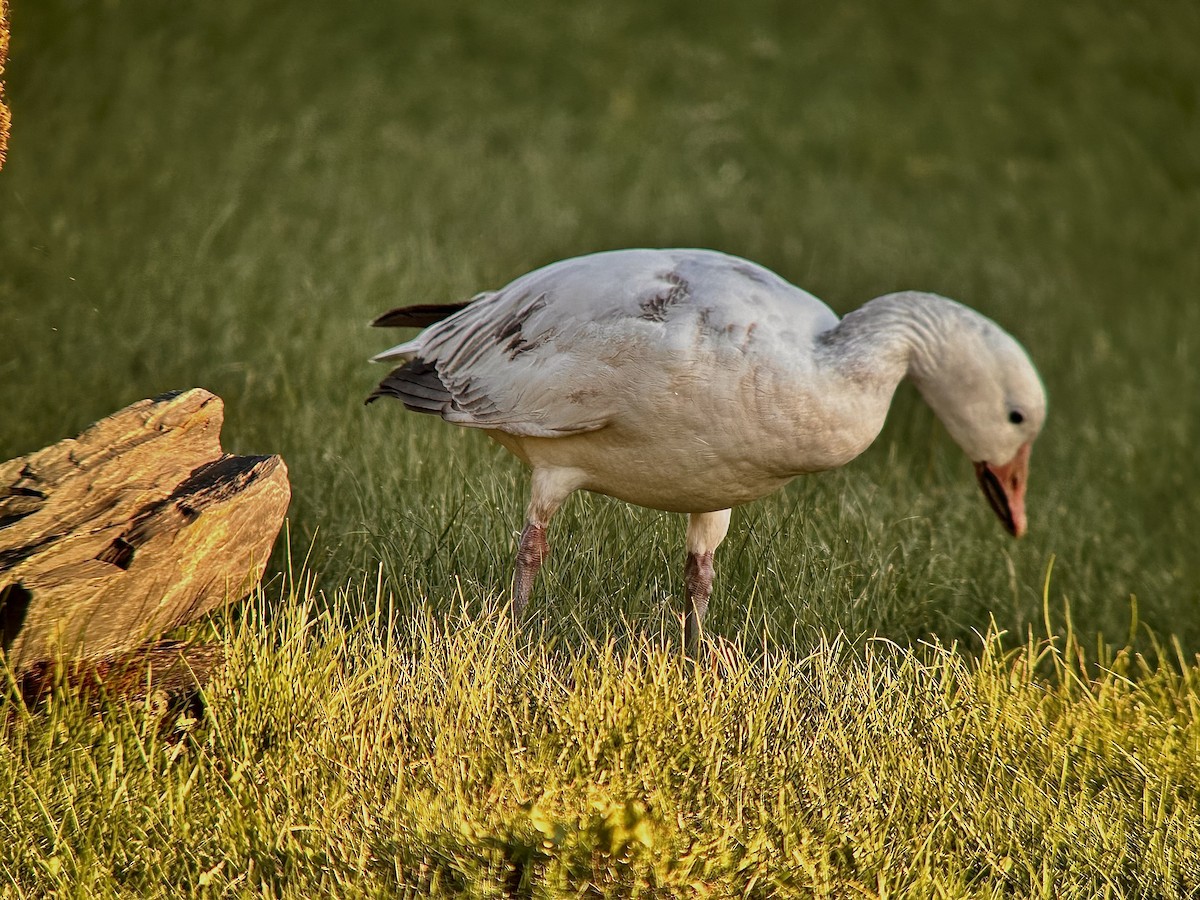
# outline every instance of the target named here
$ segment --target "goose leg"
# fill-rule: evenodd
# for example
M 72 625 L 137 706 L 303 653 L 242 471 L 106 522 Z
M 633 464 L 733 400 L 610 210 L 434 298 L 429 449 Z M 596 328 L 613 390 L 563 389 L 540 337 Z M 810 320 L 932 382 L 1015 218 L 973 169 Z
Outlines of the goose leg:
M 538 570 L 549 555 L 550 548 L 546 535 L 547 523 L 537 522 L 527 518 L 519 542 L 515 566 L 512 611 L 514 622 L 519 621 L 528 603 Z
M 576 470 L 551 468 L 535 468 L 531 480 L 531 497 L 517 550 L 513 583 L 512 615 L 514 623 L 518 623 L 528 603 L 538 571 L 550 554 L 550 546 L 546 536 L 550 520 L 566 498 L 580 485 L 580 476 Z
M 690 513 L 686 537 L 687 559 L 685 565 L 685 604 L 684 627 L 685 644 L 689 653 L 694 653 L 698 648 L 703 632 L 703 621 L 708 608 L 714 574 L 713 557 L 715 551 L 727 534 L 730 522 L 731 510 L 726 509 L 707 513 Z

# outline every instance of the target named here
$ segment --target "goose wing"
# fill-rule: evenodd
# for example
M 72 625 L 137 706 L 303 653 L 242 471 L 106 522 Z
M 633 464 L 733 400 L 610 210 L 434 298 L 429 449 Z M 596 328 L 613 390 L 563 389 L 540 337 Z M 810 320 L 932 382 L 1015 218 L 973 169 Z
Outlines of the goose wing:
M 633 411 L 643 417 L 654 402 L 670 402 L 663 389 L 672 377 L 721 379 L 727 375 L 710 361 L 724 353 L 743 361 L 776 364 L 785 344 L 810 347 L 812 334 L 836 324 L 837 318 L 824 304 L 754 263 L 706 250 L 627 250 L 595 254 L 559 262 L 525 275 L 495 293 L 483 294 L 409 341 L 375 356 L 376 361 L 400 362 L 367 400 L 394 396 L 411 410 L 436 414 L 458 425 L 498 430 L 521 436 L 553 437 L 599 430 Z M 380 317 L 405 324 L 403 310 Z
M 581 386 L 602 371 L 604 364 L 589 357 L 584 327 L 574 317 L 548 314 L 552 294 L 505 289 L 472 304 L 422 333 L 419 337 L 375 357 L 379 361 L 402 361 L 374 390 L 367 402 L 386 395 L 401 400 L 409 410 L 440 415 L 454 424 L 505 431 L 517 435 L 549 437 L 580 433 L 604 427 L 613 409 Z

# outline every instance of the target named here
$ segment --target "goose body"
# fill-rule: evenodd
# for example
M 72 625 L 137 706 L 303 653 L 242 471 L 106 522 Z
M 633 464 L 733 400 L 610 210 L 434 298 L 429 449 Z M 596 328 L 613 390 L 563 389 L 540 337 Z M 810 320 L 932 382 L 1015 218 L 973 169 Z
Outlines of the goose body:
M 392 395 L 414 411 L 437 414 L 452 423 L 484 430 L 533 469 L 532 497 L 518 554 L 515 611 L 525 606 L 537 568 L 548 552 L 544 528 L 568 494 L 581 488 L 651 508 L 688 514 L 688 637 L 696 640 L 712 581 L 712 553 L 726 533 L 731 508 L 771 493 L 798 475 L 839 467 L 859 455 L 878 436 L 898 382 L 908 375 L 974 462 L 986 494 L 1011 532 L 1024 531 L 1024 485 L 1029 447 L 1045 419 L 1045 398 L 1037 374 L 1020 344 L 991 321 L 956 302 L 930 294 L 907 292 L 878 298 L 841 320 L 821 301 L 754 262 L 707 250 L 618 250 L 570 259 L 541 268 L 463 305 L 406 307 L 380 316 L 377 325 L 429 325 L 419 335 L 374 357 L 399 364 L 368 399 Z

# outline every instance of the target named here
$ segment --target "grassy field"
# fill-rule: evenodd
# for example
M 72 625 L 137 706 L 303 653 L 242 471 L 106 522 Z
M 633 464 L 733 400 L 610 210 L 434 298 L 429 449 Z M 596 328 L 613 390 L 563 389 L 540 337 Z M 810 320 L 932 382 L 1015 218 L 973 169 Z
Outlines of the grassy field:
M 282 453 L 294 478 L 290 531 L 258 614 L 213 625 L 236 652 L 204 722 L 165 723 L 117 706 L 96 720 L 70 699 L 0 725 L 0 866 L 14 894 L 171 891 L 374 894 L 405 890 L 662 892 L 924 895 L 1179 896 L 1200 892 L 1200 487 L 1194 477 L 1200 431 L 1200 8 L 1192 4 L 886 3 L 596 4 L 215 2 L 185 8 L 140 0 L 28 0 L 14 8 L 7 80 L 14 127 L 0 186 L 0 460 L 31 451 L 139 398 L 199 384 L 226 399 L 228 450 Z M 1048 385 L 1051 419 L 1033 454 L 1029 537 L 1012 543 L 987 511 L 967 463 L 911 389 L 902 389 L 882 437 L 859 461 L 738 511 L 720 556 L 709 627 L 742 648 L 731 661 L 690 671 L 677 663 L 683 522 L 597 497 L 574 498 L 554 522 L 555 551 L 530 610 L 537 624 L 518 642 L 495 627 L 528 485 L 521 466 L 479 435 L 362 400 L 382 372 L 364 361 L 392 338 L 364 325 L 393 304 L 458 300 L 558 257 L 630 245 L 715 247 L 761 261 L 844 312 L 879 294 L 908 287 L 944 292 L 993 316 L 1027 344 Z

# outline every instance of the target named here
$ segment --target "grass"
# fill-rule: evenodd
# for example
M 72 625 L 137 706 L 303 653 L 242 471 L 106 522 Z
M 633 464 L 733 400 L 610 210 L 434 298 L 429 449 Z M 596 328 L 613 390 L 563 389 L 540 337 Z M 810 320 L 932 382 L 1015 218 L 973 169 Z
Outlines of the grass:
M 1186 660 L 1154 665 L 1127 650 L 1106 658 L 1098 676 L 1073 639 L 1032 641 L 1006 650 L 996 635 L 972 658 L 951 647 L 870 642 L 856 650 L 834 638 L 797 657 L 728 643 L 695 668 L 673 647 L 638 631 L 565 649 L 537 634 L 516 639 L 501 618 L 397 614 L 384 595 L 340 593 L 329 602 L 301 584 L 224 631 L 231 667 L 208 692 L 205 722 L 114 703 L 98 718 L 69 696 L 3 727 L 0 797 L 7 814 L 0 864 L 11 896 L 213 895 L 758 896 L 1186 897 L 1200 894 L 1200 668 Z
M 884 3 L 500 4 L 215 2 L 184 10 L 142 0 L 19 3 L 5 78 L 14 127 L 0 186 L 0 459 L 28 453 L 142 397 L 200 384 L 226 399 L 228 450 L 283 453 L 294 481 L 289 536 L 271 570 L 306 556 L 316 582 L 246 621 L 219 624 L 243 655 L 184 740 L 164 744 L 143 712 L 115 707 L 95 721 L 65 698 L 6 727 L 0 774 L 12 799 L 3 869 L 13 891 L 149 892 L 171 884 L 246 892 L 389 892 L 401 884 L 499 890 L 514 841 L 530 841 L 523 877 L 547 894 L 593 882 L 619 894 L 709 880 L 716 891 L 779 890 L 974 895 L 1038 893 L 1178 895 L 1195 865 L 1196 654 L 1200 651 L 1200 490 L 1192 477 L 1200 418 L 1200 253 L 1200 11 L 1186 4 Z M 1029 537 L 1014 544 L 991 519 L 965 461 L 912 391 L 901 391 L 882 437 L 859 461 L 739 510 L 720 554 L 710 629 L 744 649 L 722 680 L 674 663 L 682 570 L 681 521 L 584 495 L 557 517 L 528 642 L 510 643 L 486 615 L 507 583 L 528 480 L 520 466 L 476 434 L 361 400 L 381 373 L 364 362 L 391 338 L 364 327 L 373 314 L 399 303 L 461 299 L 558 257 L 631 245 L 711 246 L 757 259 L 846 312 L 876 294 L 909 287 L 940 291 L 989 313 L 1027 344 L 1048 385 L 1052 417 L 1033 454 Z M 590 709 L 601 723 L 622 701 L 627 768 L 610 752 L 571 769 Z M 570 828 L 543 853 L 531 802 Z M 665 852 L 612 843 L 622 821 Z M 472 759 L 501 793 L 491 798 L 453 759 Z M 1082 671 L 1064 632 L 1066 607 L 1090 664 Z M 762 725 L 753 740 L 726 729 L 735 712 Z M 690 763 L 650 738 L 677 734 Z M 675 731 L 669 715 L 712 701 Z M 376 578 L 392 619 L 375 620 Z

